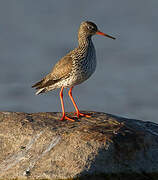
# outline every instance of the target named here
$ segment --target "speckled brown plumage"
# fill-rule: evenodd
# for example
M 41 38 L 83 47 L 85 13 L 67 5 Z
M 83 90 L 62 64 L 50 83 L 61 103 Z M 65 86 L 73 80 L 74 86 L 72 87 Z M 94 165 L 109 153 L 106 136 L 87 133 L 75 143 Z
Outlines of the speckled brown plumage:
M 56 63 L 56 64 L 50 73 L 40 81 L 33 85 L 37 90 L 36 94 L 44 93 L 45 92 L 50 91 L 57 88 L 61 88 L 61 94 L 60 94 L 63 111 L 64 113 L 64 107 L 62 99 L 62 94 L 64 86 L 65 87 L 69 87 L 70 89 L 69 95 L 74 105 L 77 112 L 78 118 L 79 116 L 79 111 L 75 103 L 71 94 L 71 89 L 72 91 L 73 86 L 77 85 L 83 82 L 89 78 L 94 72 L 96 68 L 96 55 L 94 46 L 92 41 L 91 38 L 93 35 L 97 34 L 109 37 L 113 39 L 116 39 L 112 37 L 99 31 L 96 25 L 92 22 L 87 21 L 81 23 L 78 33 L 78 47 L 73 50 L 70 52 Z M 65 115 L 63 115 L 64 117 L 65 119 Z

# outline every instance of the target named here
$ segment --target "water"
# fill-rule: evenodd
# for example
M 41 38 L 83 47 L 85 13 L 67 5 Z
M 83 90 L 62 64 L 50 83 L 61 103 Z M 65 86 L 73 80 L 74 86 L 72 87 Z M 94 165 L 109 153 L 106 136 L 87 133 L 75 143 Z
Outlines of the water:
M 76 100 L 79 104 L 80 109 L 85 110 L 91 110 L 111 113 L 127 117 L 153 121 L 158 122 L 157 116 L 158 108 L 158 80 L 158 55 L 157 51 L 158 37 L 157 33 L 158 31 L 158 1 L 154 0 L 136 0 L 130 1 L 122 0 L 118 1 L 112 0 L 88 1 L 84 0 L 76 1 L 71 0 L 67 1 L 55 0 L 26 0 L 0 0 L 0 86 L 0 110 L 11 111 L 37 112 L 44 111 L 61 111 L 59 95 L 59 90 L 50 92 L 44 95 L 35 96 L 35 92 L 31 87 L 32 84 L 39 80 L 50 71 L 55 63 L 68 52 L 77 46 L 77 31 L 80 23 L 84 20 L 90 20 L 95 22 L 102 31 L 117 38 L 115 41 L 101 36 L 95 36 L 93 39 L 96 49 L 98 62 L 97 69 L 94 75 L 84 83 L 74 89 L 73 93 Z M 73 105 L 65 94 L 65 101 L 66 111 L 73 111 Z

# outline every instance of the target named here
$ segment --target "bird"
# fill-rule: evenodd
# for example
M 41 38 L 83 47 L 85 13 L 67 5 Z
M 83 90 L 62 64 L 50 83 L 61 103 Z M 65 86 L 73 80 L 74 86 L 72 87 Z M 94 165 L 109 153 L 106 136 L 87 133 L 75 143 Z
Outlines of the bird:
M 62 115 L 61 120 L 65 120 L 74 121 L 74 119 L 67 116 L 66 117 L 63 99 L 63 92 L 64 88 L 69 88 L 68 94 L 73 104 L 76 111 L 77 118 L 79 118 L 83 116 L 88 118 L 92 116 L 82 113 L 79 110 L 72 95 L 72 90 L 75 86 L 80 84 L 88 79 L 94 72 L 96 68 L 96 55 L 95 48 L 92 41 L 92 36 L 96 35 L 100 35 L 105 36 L 112 39 L 116 39 L 114 37 L 104 33 L 98 30 L 98 28 L 96 24 L 90 21 L 85 21 L 80 24 L 80 26 L 78 32 L 78 47 L 71 51 L 58 61 L 53 68 L 52 71 L 41 80 L 33 85 L 32 88 L 36 88 L 37 92 L 36 91 L 36 95 L 48 92 L 58 88 L 61 88 L 60 92 L 60 96 L 62 111 Z

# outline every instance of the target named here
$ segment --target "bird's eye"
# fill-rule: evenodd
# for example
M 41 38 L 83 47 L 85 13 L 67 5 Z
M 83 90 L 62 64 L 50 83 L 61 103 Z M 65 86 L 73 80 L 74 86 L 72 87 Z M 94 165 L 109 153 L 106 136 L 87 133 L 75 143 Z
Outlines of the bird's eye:
M 88 29 L 90 30 L 94 30 L 96 29 L 92 26 L 88 26 Z

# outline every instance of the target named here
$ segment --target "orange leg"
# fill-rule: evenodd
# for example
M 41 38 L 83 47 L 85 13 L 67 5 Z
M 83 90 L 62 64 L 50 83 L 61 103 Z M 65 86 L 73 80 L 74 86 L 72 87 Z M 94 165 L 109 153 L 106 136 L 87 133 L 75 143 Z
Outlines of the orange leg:
M 75 108 L 78 119 L 80 116 L 91 117 L 91 116 L 81 113 L 80 112 L 76 104 L 72 95 L 72 91 L 73 87 L 71 87 L 68 93 L 71 100 Z
M 61 119 L 61 120 L 65 120 L 63 119 L 67 120 L 74 121 L 74 120 L 70 118 L 65 115 L 64 105 L 63 98 L 63 91 L 64 87 L 62 87 L 60 93 L 60 97 L 62 109 L 63 115 Z

